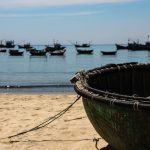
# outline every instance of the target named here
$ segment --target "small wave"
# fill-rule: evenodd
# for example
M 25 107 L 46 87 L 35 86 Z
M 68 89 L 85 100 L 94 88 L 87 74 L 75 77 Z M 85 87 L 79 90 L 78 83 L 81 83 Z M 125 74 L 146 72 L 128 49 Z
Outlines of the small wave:
M 73 87 L 73 85 L 69 84 L 50 84 L 48 85 L 1 85 L 0 88 L 5 88 L 9 89 L 14 88 L 42 88 L 47 87 L 58 88 L 62 87 L 61 88 L 65 87 L 63 88 L 67 87 L 70 88 L 68 87 Z

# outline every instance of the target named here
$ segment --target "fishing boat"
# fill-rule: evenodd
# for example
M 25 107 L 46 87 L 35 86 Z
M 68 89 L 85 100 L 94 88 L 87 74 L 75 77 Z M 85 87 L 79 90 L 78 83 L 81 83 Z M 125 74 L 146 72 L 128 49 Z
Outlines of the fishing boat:
M 14 41 L 12 40 L 8 41 L 4 41 L 4 43 L 1 39 L 0 44 L 0 48 L 14 48 L 15 46 Z
M 82 49 L 76 48 L 76 50 L 78 53 L 79 54 L 92 54 L 93 53 L 93 49 Z
M 128 46 L 121 45 L 119 44 L 115 44 L 117 50 L 126 49 L 128 49 Z
M 53 46 L 46 45 L 45 51 L 46 50 L 48 52 L 52 52 L 58 50 L 63 50 L 67 47 L 62 46 L 60 43 L 54 42 Z
M 46 56 L 46 54 L 47 52 L 43 50 L 31 50 L 29 51 L 32 56 Z
M 10 55 L 13 56 L 22 56 L 24 52 L 22 51 L 16 50 L 12 49 L 14 50 L 10 49 L 9 52 Z
M 74 45 L 76 48 L 82 47 L 85 48 L 86 47 L 90 47 L 92 45 L 90 43 L 86 43 L 80 44 L 76 42 Z
M 139 51 L 143 50 L 141 51 L 146 50 L 150 50 L 150 44 L 149 37 L 148 35 L 148 40 L 143 44 L 139 42 L 139 40 L 136 41 L 132 40 L 128 40 L 128 42 L 127 46 L 119 45 L 120 44 L 115 44 L 117 49 L 117 50 L 122 49 L 126 49 L 134 51 L 138 51 L 141 50 Z
M 135 50 L 149 50 L 150 48 L 150 47 L 147 47 L 146 45 L 134 42 L 132 44 L 130 41 L 130 44 L 129 42 L 127 46 L 125 46 L 117 44 L 115 44 L 117 49 L 118 50 L 122 49 Z
M 15 46 L 14 41 L 10 40 L 11 41 L 5 41 L 6 44 L 3 46 L 6 48 L 14 48 Z
M 6 52 L 8 50 L 6 49 L 0 49 L 0 52 Z
M 134 42 L 135 43 L 128 43 L 128 50 L 134 50 L 132 51 L 141 50 L 149 50 L 150 46 L 149 48 L 147 47 L 146 46 L 146 45 Z
M 30 48 L 26 48 L 26 51 L 33 51 L 37 49 L 31 46 Z
M 31 44 L 29 43 L 25 43 L 27 44 L 19 45 L 18 44 L 18 48 L 20 49 L 24 48 L 22 49 L 27 49 L 32 48 Z
M 64 50 L 59 50 L 51 51 L 50 54 L 53 55 L 57 55 L 58 56 L 59 55 L 60 56 L 65 54 L 66 50 L 67 49 L 62 49 Z
M 4 46 L 2 39 L 0 42 L 0 48 L 4 48 L 5 44 Z
M 116 55 L 117 51 L 102 51 L 100 52 L 104 55 Z
M 103 139 L 107 141 L 111 147 L 117 150 L 150 150 L 150 118 L 149 120 L 150 112 L 150 64 L 144 64 L 133 62 L 129 63 L 117 64 L 111 64 L 107 65 L 97 68 L 91 70 L 78 72 L 75 76 L 71 81 L 74 85 L 75 90 L 82 98 L 84 107 L 88 117 L 92 124 L 95 129 Z

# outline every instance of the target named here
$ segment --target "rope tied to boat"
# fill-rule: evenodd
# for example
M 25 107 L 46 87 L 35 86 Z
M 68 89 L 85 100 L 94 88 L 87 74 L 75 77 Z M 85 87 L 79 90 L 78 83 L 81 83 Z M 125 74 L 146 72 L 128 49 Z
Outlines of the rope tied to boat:
M 82 77 L 86 75 L 85 72 L 85 70 L 82 70 L 78 71 L 70 80 L 72 84 L 73 82 L 73 84 L 77 82 L 78 81 L 82 80 Z
M 99 140 L 102 138 L 95 138 L 94 137 L 93 142 L 95 142 L 95 148 L 98 150 L 100 150 L 98 147 Z
M 53 122 L 59 118 L 63 115 L 77 102 L 81 97 L 82 96 L 78 95 L 77 96 L 76 100 L 72 103 L 66 108 L 58 113 L 52 117 L 48 117 L 48 118 L 44 120 L 46 121 L 44 121 L 38 125 L 28 130 L 24 131 L 21 132 L 7 137 L 1 138 L 0 139 L 1 140 L 6 139 L 10 139 L 10 143 L 11 142 L 11 138 L 21 135 L 25 134 L 29 132 L 30 132 L 43 128 L 49 124 Z
M 118 99 L 114 98 L 110 100 L 110 105 L 113 106 L 114 104 L 117 100 Z

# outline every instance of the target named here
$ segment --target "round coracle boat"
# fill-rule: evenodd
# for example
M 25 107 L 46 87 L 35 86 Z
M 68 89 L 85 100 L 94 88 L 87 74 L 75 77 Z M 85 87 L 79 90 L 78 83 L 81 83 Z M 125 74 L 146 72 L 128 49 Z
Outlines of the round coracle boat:
M 75 76 L 71 81 L 74 85 L 75 92 L 82 96 L 84 107 L 88 117 L 95 129 L 103 139 L 107 141 L 114 149 L 119 150 L 150 150 L 150 96 L 150 64 L 145 64 L 137 63 L 131 62 L 133 63 L 115 64 L 110 64 L 102 67 L 87 71 L 78 72 Z

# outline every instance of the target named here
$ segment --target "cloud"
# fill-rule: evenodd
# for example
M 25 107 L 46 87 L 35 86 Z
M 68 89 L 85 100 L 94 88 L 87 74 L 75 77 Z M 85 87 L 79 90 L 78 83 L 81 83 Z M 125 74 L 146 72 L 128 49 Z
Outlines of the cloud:
M 110 3 L 114 3 L 133 2 L 138 0 L 1 0 L 0 3 L 0 8 L 9 8 L 16 7 L 14 8 L 19 7 L 34 7 L 49 6 L 53 6 L 70 5 L 87 4 L 99 4 Z
M 35 14 L 0 14 L 0 18 L 15 18 L 30 17 L 50 17 L 55 16 L 53 17 L 57 17 L 61 16 L 59 17 L 64 16 L 86 16 L 90 15 L 99 14 L 103 13 L 103 11 L 84 11 L 86 12 L 81 12 L 67 13 L 52 13 L 48 14 L 50 13 Z

